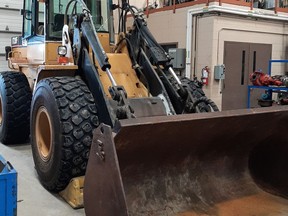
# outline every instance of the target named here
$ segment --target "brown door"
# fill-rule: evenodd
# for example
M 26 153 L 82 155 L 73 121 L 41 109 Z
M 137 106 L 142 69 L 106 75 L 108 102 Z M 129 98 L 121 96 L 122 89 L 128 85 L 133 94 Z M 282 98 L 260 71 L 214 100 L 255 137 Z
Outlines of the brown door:
M 252 43 L 230 42 L 224 42 L 224 53 L 225 75 L 225 79 L 223 84 L 222 97 L 222 110 L 227 110 L 247 108 L 248 89 L 248 85 L 251 85 L 249 78 L 249 74 L 254 70 L 260 69 L 267 74 L 269 60 L 271 59 L 272 45 L 270 44 L 256 44 Z M 259 90 L 253 90 L 251 94 L 251 107 L 257 107 L 257 100 L 260 96 L 263 91 Z

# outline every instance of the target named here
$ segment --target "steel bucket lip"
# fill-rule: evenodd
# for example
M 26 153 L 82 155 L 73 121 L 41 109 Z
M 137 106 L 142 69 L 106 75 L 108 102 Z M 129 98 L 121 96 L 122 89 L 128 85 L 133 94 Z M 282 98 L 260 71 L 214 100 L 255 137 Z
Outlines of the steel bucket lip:
M 228 118 L 240 116 L 262 115 L 269 113 L 274 113 L 278 115 L 277 113 L 280 112 L 287 112 L 287 116 L 288 114 L 288 106 L 283 105 L 283 106 L 262 107 L 260 108 L 245 109 L 231 110 L 215 112 L 203 113 L 184 114 L 180 115 L 160 116 L 148 117 L 136 118 L 119 120 L 119 126 L 122 127 L 126 127 L 142 125 L 153 124 L 158 124 L 170 122 L 180 121 L 182 122 L 194 120 L 222 118 Z
M 258 133 L 258 128 L 264 128 L 263 127 L 267 120 L 275 126 L 278 125 L 283 132 L 285 125 L 280 124 L 287 118 L 288 120 L 288 106 L 280 106 L 278 107 L 270 107 L 250 109 L 234 110 L 210 113 L 188 114 L 172 116 L 166 116 L 148 117 L 136 119 L 120 120 L 116 132 L 114 127 L 115 136 L 114 138 L 117 151 L 121 149 L 126 149 L 128 154 L 129 150 L 134 151 L 139 142 L 146 142 L 146 145 L 155 147 L 155 145 L 159 146 L 158 151 L 161 146 L 166 148 L 163 144 L 159 143 L 161 136 L 169 137 L 168 142 L 174 141 L 177 145 L 177 141 L 173 136 L 183 136 L 189 139 L 189 136 L 193 136 L 194 141 L 193 145 L 197 145 L 197 141 L 201 140 L 201 138 L 197 139 L 198 133 L 201 137 L 208 135 L 202 131 L 209 131 L 208 139 L 211 141 L 216 138 L 218 140 L 225 135 L 225 142 L 227 143 L 227 138 L 235 136 L 239 138 L 243 141 L 243 137 L 254 133 Z M 273 128 L 266 128 L 266 132 L 260 140 L 253 136 L 250 136 L 249 142 L 261 141 L 261 140 L 271 138 L 274 134 Z M 126 145 L 131 146 L 134 150 L 125 148 Z M 153 137 L 160 137 L 157 142 Z M 186 145 L 187 147 L 187 140 L 185 140 Z M 247 129 L 243 131 L 243 127 Z M 129 139 L 125 139 L 128 135 Z M 130 145 L 133 141 L 134 145 Z M 119 146 L 118 143 L 122 143 Z
M 142 149 L 145 148 L 147 152 L 150 145 L 153 148 L 157 147 L 157 151 L 160 152 L 162 147 L 167 148 L 163 143 L 159 143 L 163 136 L 170 138 L 165 139 L 170 143 L 174 141 L 175 147 L 181 147 L 175 136 L 183 136 L 187 139 L 184 142 L 184 146 L 188 147 L 189 137 L 193 136 L 193 145 L 200 146 L 202 143 L 197 144 L 198 140 L 200 142 L 202 138 L 200 136 L 207 136 L 211 143 L 213 139 L 219 140 L 224 135 L 226 145 L 232 146 L 226 139 L 237 137 L 243 141 L 243 136 L 249 135 L 249 142 L 263 141 L 263 139 L 269 139 L 274 136 L 275 129 L 271 128 L 266 129 L 266 133 L 260 139 L 250 135 L 254 133 L 258 133 L 258 128 L 261 129 L 267 120 L 275 126 L 278 125 L 281 130 L 285 130 L 285 125 L 280 124 L 287 118 L 288 120 L 288 106 L 280 106 L 278 107 L 270 107 L 250 109 L 234 110 L 209 113 L 187 114 L 172 116 L 167 116 L 147 117 L 136 119 L 120 120 L 117 130 L 114 137 L 117 151 L 123 150 L 128 154 L 138 148 Z M 145 142 L 145 146 L 141 147 L 138 143 L 142 143 Z M 242 127 L 246 128 L 244 131 Z M 199 140 L 197 137 L 199 133 Z M 204 130 L 209 132 L 203 132 Z M 129 139 L 126 138 L 128 135 Z

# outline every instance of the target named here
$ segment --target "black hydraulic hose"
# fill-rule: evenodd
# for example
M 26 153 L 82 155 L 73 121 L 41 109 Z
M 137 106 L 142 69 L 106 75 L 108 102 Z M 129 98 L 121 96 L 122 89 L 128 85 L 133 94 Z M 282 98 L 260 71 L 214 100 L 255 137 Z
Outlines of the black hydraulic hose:
M 77 9 L 76 5 L 77 7 L 77 2 L 75 2 L 75 3 L 72 10 L 72 15 L 74 11 L 74 15 L 75 14 L 77 13 Z
M 121 22 L 122 24 L 121 19 L 121 15 L 123 11 L 122 9 L 120 13 L 120 9 L 118 9 L 119 22 L 118 25 L 118 33 L 120 33 L 121 29 Z
M 136 12 L 139 12 L 139 9 L 134 6 L 129 6 L 128 8 L 131 13 L 132 14 L 135 21 L 136 28 L 137 28 L 142 38 L 148 46 L 148 48 L 151 47 L 157 47 L 165 53 L 166 53 L 164 49 L 160 46 L 154 37 L 151 33 L 147 28 L 146 26 L 142 25 L 142 23 L 138 23 L 143 20 L 139 19 L 136 19 L 135 11 L 133 10 L 136 10 Z
M 135 68 L 136 72 L 136 73 L 140 74 L 140 78 L 141 77 L 145 80 L 143 80 L 146 84 L 147 91 L 148 93 L 148 97 L 150 93 L 150 88 L 149 83 L 146 77 L 142 71 L 139 66 Z
M 128 38 L 122 38 L 116 45 L 115 51 L 118 47 L 122 42 L 122 41 L 126 40 L 128 47 L 129 54 L 132 60 L 133 65 L 134 64 L 137 64 L 136 57 L 134 53 L 133 51 L 132 53 L 132 47 L 131 43 Z
M 65 11 L 64 20 L 64 24 L 68 25 L 66 24 L 68 24 L 67 19 L 68 11 L 70 7 L 71 4 L 75 1 L 75 3 L 74 8 L 76 6 L 77 2 L 77 0 L 70 0 L 72 1 L 69 1 L 66 7 Z
M 135 9 L 137 13 L 138 11 L 139 13 L 139 9 L 137 7 L 129 5 L 129 9 L 132 14 L 133 12 L 134 17 L 135 15 L 135 11 L 132 10 Z
M 119 31 L 118 29 L 119 32 L 118 33 L 122 31 L 123 31 L 124 25 L 123 27 L 124 21 L 124 10 L 122 10 L 121 13 L 119 20 Z

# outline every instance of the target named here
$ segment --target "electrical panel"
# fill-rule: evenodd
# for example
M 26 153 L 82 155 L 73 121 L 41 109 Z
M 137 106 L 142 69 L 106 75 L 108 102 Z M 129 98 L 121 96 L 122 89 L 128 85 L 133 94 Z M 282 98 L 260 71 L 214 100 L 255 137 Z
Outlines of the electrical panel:
M 178 48 L 170 48 L 168 51 L 169 54 L 172 59 L 171 62 L 173 66 L 173 68 L 178 69 L 184 69 L 185 67 L 186 53 L 186 49 Z
M 223 63 L 222 65 L 218 65 L 214 66 L 214 79 L 216 80 L 220 80 L 225 79 L 225 66 Z

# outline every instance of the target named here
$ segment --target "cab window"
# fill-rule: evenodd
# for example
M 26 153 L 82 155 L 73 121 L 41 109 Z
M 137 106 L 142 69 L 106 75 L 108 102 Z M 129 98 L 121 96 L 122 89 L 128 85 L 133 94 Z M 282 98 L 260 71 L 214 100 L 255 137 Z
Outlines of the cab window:
M 47 34 L 49 39 L 56 40 L 61 40 L 62 34 L 62 29 L 64 24 L 65 12 L 67 6 L 70 0 L 56 0 L 52 1 L 50 0 L 48 16 L 48 23 Z M 85 2 L 87 6 L 91 12 L 93 21 L 97 32 L 108 32 L 109 21 L 108 18 L 108 7 L 107 0 L 86 0 Z M 82 14 L 82 8 L 75 0 L 69 7 L 67 14 L 67 20 L 75 14 Z M 70 28 L 74 26 L 70 25 Z
M 32 10 L 31 12 L 32 4 L 32 0 L 25 0 L 24 3 L 24 10 L 22 11 L 23 19 L 23 37 L 26 38 L 32 35 Z

